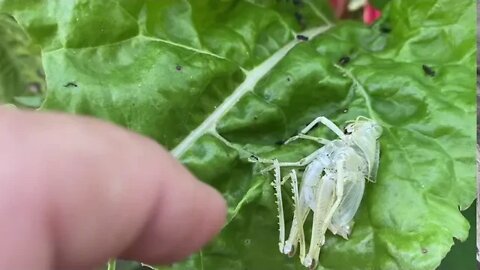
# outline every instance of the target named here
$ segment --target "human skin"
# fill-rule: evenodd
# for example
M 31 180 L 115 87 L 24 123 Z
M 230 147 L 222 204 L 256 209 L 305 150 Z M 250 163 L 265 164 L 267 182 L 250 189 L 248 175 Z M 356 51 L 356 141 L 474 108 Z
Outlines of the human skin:
M 107 123 L 92 119 L 51 113 L 27 112 L 2 108 L 0 112 L 0 269 L 33 269 L 42 270 L 65 269 L 94 269 L 113 257 L 136 260 L 153 264 L 165 264 L 182 259 L 197 250 L 214 236 L 224 224 L 226 212 L 225 202 L 217 191 L 196 179 L 164 149 L 154 141 Z

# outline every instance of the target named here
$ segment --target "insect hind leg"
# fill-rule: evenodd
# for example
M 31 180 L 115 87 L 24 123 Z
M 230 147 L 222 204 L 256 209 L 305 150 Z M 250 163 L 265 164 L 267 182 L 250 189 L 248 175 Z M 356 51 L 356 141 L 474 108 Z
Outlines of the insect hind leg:
M 275 169 L 275 165 L 274 164 L 277 160 L 279 168 L 280 167 L 302 167 L 307 165 L 313 161 L 318 155 L 321 151 L 325 151 L 324 148 L 320 148 L 307 156 L 297 161 L 291 162 L 278 162 L 278 160 L 274 159 L 265 159 L 254 156 L 253 156 L 249 158 L 249 162 L 255 163 L 272 164 L 272 165 L 264 169 L 262 169 L 261 173 L 264 173 Z
M 331 222 L 333 216 L 337 210 L 343 198 L 344 182 L 344 178 L 345 176 L 343 168 L 343 161 L 337 161 L 336 166 L 335 185 L 333 197 L 333 203 L 327 207 L 325 207 L 326 213 L 321 213 L 324 211 L 320 211 L 320 200 L 317 204 L 317 208 L 314 214 L 314 223 L 312 231 L 312 240 L 310 244 L 310 248 L 308 253 L 303 264 L 307 267 L 312 268 L 316 267 L 316 264 L 318 261 L 320 250 L 324 243 L 326 231 Z M 323 216 L 319 216 L 320 213 Z M 327 198 L 327 202 L 329 201 Z
M 319 123 L 321 123 L 323 124 L 336 134 L 336 135 L 342 139 L 345 137 L 345 136 L 341 129 L 330 120 L 327 118 L 323 116 L 321 116 L 316 118 L 309 124 L 299 133 L 304 134 L 305 134 L 309 132 L 312 129 Z
M 300 139 L 302 139 L 314 141 L 320 144 L 326 144 L 330 142 L 330 141 L 324 138 L 311 136 L 302 133 L 297 135 L 296 135 L 288 139 L 284 144 L 288 144 L 293 141 Z
M 279 225 L 279 249 L 282 254 L 284 250 L 285 238 L 285 224 L 283 204 L 282 198 L 282 194 L 281 185 L 282 185 L 281 172 L 278 160 L 274 160 L 273 162 L 275 178 L 273 183 L 271 184 L 274 186 L 275 190 L 276 201 L 278 213 Z

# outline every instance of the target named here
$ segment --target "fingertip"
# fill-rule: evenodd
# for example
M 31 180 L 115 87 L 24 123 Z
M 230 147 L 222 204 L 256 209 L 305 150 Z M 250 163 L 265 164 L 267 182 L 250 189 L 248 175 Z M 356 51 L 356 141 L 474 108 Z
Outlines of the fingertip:
M 227 207 L 226 202 L 219 192 L 206 184 L 191 177 L 188 181 L 171 181 L 163 188 L 170 188 L 169 192 L 165 192 L 155 210 L 150 221 L 147 225 L 138 239 L 125 251 L 121 257 L 127 259 L 133 259 L 152 264 L 167 264 L 178 261 L 197 251 L 219 233 L 225 223 L 227 211 Z

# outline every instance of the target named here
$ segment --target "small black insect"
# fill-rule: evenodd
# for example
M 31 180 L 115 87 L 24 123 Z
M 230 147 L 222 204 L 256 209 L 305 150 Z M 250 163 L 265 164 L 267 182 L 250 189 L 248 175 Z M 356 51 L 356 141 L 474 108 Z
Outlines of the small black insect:
M 78 87 L 78 85 L 74 82 L 69 82 L 65 84 L 64 87 Z
M 338 64 L 342 66 L 343 66 L 349 63 L 351 59 L 349 56 L 343 56 L 339 59 Z
M 308 41 L 309 39 L 307 36 L 299 34 L 299 35 L 296 36 L 297 39 L 303 41 Z
M 177 64 L 176 69 L 177 71 L 181 71 L 182 70 L 182 66 L 178 65 Z
M 423 64 L 425 65 L 422 65 L 422 68 L 424 72 L 427 76 L 433 77 L 437 74 L 436 73 L 432 68 L 427 65 Z
M 258 161 L 259 159 L 257 156 L 253 155 L 251 155 L 250 158 L 255 160 Z

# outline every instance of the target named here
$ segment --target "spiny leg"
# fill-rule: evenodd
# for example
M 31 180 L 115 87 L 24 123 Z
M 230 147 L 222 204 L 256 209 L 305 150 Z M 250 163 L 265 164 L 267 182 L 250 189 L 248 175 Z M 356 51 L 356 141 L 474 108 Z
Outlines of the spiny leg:
M 304 166 L 314 160 L 318 153 L 321 149 L 314 152 L 308 156 L 302 159 L 297 162 L 284 162 L 280 163 L 277 159 L 270 160 L 266 159 L 262 159 L 255 156 L 253 156 L 248 160 L 252 162 L 269 163 L 274 163 L 271 167 L 263 170 L 262 172 L 268 171 L 274 168 L 274 176 L 275 180 L 272 184 L 275 188 L 275 193 L 277 206 L 278 210 L 279 226 L 279 248 L 281 253 L 286 254 L 290 253 L 291 251 L 284 252 L 285 250 L 285 225 L 283 205 L 281 187 L 281 185 L 287 181 L 291 177 L 286 177 L 283 179 L 281 179 L 281 166 Z M 301 245 L 300 250 L 301 258 L 303 258 L 305 253 L 305 242 L 303 230 L 303 224 L 308 213 L 309 208 L 304 206 L 305 209 L 301 212 L 295 216 L 301 217 L 302 230 L 300 231 L 301 237 Z M 296 211 L 299 211 L 300 205 L 298 197 L 298 181 L 294 170 L 292 178 L 296 182 L 292 185 L 295 187 L 294 195 L 296 191 L 297 196 L 295 206 Z
M 305 252 L 305 245 L 303 227 L 306 217 L 310 209 L 304 203 L 300 201 L 300 198 L 298 186 L 298 180 L 295 169 L 290 171 L 288 178 L 292 179 L 292 189 L 294 204 L 294 215 L 290 232 L 289 237 L 285 243 L 283 253 L 288 254 L 291 258 L 294 254 L 296 245 L 300 242 L 300 259 L 303 260 Z
M 344 179 L 343 164 L 342 160 L 336 163 L 336 175 L 335 196 L 333 204 L 325 210 L 327 210 L 323 220 L 321 220 L 322 216 L 323 212 L 321 208 L 322 206 L 320 202 L 322 198 L 317 198 L 318 201 L 316 210 L 314 214 L 314 225 L 312 231 L 312 242 L 311 240 L 309 251 L 306 257 L 304 265 L 311 269 L 315 268 L 318 261 L 319 256 L 321 247 L 324 243 L 324 237 L 327 229 L 331 222 L 332 218 L 341 202 L 343 197 Z M 315 225 L 320 225 L 320 228 L 316 227 Z
M 304 134 L 305 134 L 311 130 L 313 128 L 319 123 L 321 123 L 328 127 L 331 130 L 340 138 L 342 139 L 346 136 L 345 135 L 339 127 L 335 125 L 332 121 L 327 118 L 323 116 L 320 116 L 315 119 L 309 124 L 299 133 Z
M 274 181 L 272 184 L 274 186 L 278 213 L 279 223 L 279 249 L 281 253 L 283 253 L 285 240 L 285 227 L 284 214 L 282 197 L 281 188 L 281 173 L 279 164 L 278 160 L 274 160 Z
M 330 142 L 330 141 L 324 138 L 314 137 L 315 136 L 306 135 L 302 133 L 294 136 L 288 139 L 284 144 L 287 144 L 293 141 L 300 139 L 311 140 L 324 145 Z

